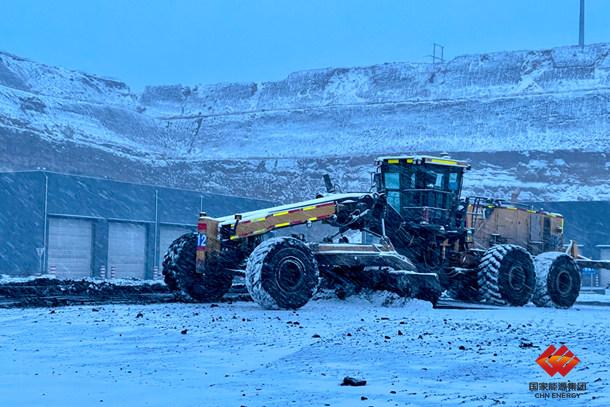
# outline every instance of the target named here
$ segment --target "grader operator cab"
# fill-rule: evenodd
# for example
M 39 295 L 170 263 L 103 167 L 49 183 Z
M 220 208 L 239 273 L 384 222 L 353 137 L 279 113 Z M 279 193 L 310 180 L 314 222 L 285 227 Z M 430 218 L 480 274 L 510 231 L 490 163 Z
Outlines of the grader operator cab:
M 421 157 L 382 157 L 377 160 L 378 175 L 376 179 L 376 187 L 378 192 L 386 194 L 388 203 L 404 219 L 425 224 L 432 224 L 446 227 L 455 228 L 459 220 L 456 216 L 461 194 L 463 174 L 465 170 L 471 168 L 467 163 L 441 158 L 423 156 Z
M 558 215 L 514 208 L 496 201 L 461 198 L 463 176 L 470 167 L 467 163 L 444 157 L 420 156 L 397 156 L 377 158 L 372 192 L 338 194 L 327 177 L 327 192 L 313 200 L 218 218 L 200 214 L 197 233 L 184 235 L 172 243 L 163 261 L 163 272 L 167 285 L 188 301 L 216 301 L 228 291 L 235 275 L 244 275 L 250 297 L 266 308 L 299 308 L 311 299 L 321 282 L 342 291 L 356 291 L 363 288 L 392 291 L 401 295 L 424 299 L 435 303 L 444 291 L 456 299 L 500 305 L 522 306 L 531 300 L 538 306 L 570 307 L 575 301 L 580 289 L 580 272 L 573 258 L 559 250 L 560 246 L 533 239 L 536 224 L 540 223 L 544 234 L 547 218 L 563 219 Z M 308 241 L 303 235 L 273 236 L 278 230 L 298 225 L 311 225 L 318 222 L 334 227 L 334 233 L 318 241 Z M 358 230 L 368 237 L 365 243 L 347 242 L 344 233 Z M 555 227 L 553 234 L 562 236 L 562 229 Z M 514 216 L 499 216 L 507 212 Z

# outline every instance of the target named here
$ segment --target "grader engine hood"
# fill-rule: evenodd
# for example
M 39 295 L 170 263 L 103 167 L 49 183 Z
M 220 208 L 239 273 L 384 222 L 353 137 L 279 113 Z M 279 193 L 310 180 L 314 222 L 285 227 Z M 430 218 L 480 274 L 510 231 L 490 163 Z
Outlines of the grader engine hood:
M 474 240 L 477 248 L 486 249 L 496 244 L 508 243 L 523 246 L 531 253 L 535 255 L 548 251 L 563 251 L 564 217 L 560 214 L 497 202 L 495 203 L 479 204 L 477 198 L 473 198 L 467 209 L 466 226 L 474 231 Z

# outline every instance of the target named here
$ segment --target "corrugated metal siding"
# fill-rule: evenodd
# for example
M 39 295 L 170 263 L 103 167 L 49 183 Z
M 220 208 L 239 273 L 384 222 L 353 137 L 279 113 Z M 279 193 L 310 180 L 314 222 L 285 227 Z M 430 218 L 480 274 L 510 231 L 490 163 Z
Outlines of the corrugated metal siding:
M 109 239 L 108 244 L 108 269 L 115 278 L 133 278 L 144 279 L 146 270 L 146 226 L 141 224 L 129 223 L 110 222 L 108 235 Z
M 92 244 L 92 222 L 85 220 L 75 219 L 49 218 L 49 223 L 48 272 L 56 275 L 60 278 L 73 279 L 77 279 L 91 276 Z

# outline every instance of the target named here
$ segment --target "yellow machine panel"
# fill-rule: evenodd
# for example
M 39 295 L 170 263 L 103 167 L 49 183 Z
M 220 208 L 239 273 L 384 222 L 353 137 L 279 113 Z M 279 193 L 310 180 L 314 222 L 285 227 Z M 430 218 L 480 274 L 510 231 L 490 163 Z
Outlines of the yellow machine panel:
M 466 226 L 473 229 L 474 241 L 477 248 L 486 249 L 495 244 L 507 243 L 519 245 L 525 247 L 534 255 L 547 251 L 562 250 L 563 244 L 563 217 L 558 214 L 510 206 L 482 205 L 472 205 L 468 206 L 468 214 L 466 220 Z
M 323 220 L 335 214 L 336 210 L 336 203 L 331 202 L 322 204 L 306 206 L 289 210 L 272 213 L 260 218 L 249 220 L 244 220 L 237 223 L 235 227 L 235 233 L 231 238 L 232 240 L 259 234 L 266 233 L 274 229 Z

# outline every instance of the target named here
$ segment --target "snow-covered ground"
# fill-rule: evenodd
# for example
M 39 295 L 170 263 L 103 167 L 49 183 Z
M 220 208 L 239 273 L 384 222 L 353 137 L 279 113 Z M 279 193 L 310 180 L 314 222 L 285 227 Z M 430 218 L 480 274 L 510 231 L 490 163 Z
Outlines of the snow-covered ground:
M 342 301 L 331 299 L 314 300 L 299 311 L 264 311 L 252 302 L 221 303 L 217 306 L 192 304 L 126 305 L 48 309 L 0 309 L 0 406 L 78 406 L 99 405 L 198 406 L 373 405 L 544 405 L 529 388 L 529 382 L 587 382 L 587 391 L 577 399 L 558 401 L 564 405 L 609 406 L 610 307 L 578 305 L 569 310 L 542 309 L 533 307 L 471 310 L 433 309 L 427 303 L 416 301 L 385 303 L 389 297 L 375 296 Z M 534 361 L 549 345 L 565 343 L 581 361 L 567 377 L 549 377 Z M 366 387 L 339 386 L 345 375 L 367 380 Z

